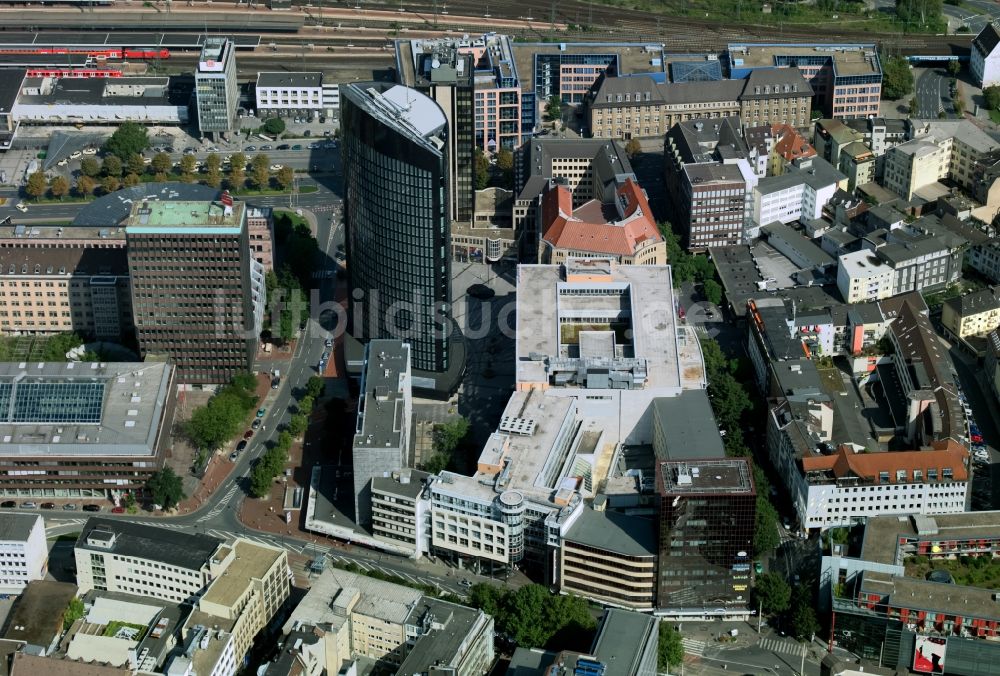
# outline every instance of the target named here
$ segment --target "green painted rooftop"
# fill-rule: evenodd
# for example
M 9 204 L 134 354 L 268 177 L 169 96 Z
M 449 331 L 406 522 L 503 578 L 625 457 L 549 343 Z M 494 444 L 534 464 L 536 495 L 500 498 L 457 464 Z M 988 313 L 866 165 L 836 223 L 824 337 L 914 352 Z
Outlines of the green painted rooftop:
M 233 228 L 239 229 L 242 225 L 245 206 L 243 202 L 235 202 L 230 214 L 226 214 L 222 202 L 210 201 L 149 201 L 135 204 L 132 208 L 126 223 L 127 230 L 139 230 L 148 228 L 191 229 L 206 228 L 214 230 L 218 228 L 228 229 Z

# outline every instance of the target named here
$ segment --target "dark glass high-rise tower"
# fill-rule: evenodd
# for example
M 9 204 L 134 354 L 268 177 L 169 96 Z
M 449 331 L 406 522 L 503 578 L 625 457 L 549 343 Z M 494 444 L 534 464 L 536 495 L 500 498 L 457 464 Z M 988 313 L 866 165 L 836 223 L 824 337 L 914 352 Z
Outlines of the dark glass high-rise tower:
M 345 195 L 344 211 L 351 304 L 349 319 L 351 335 L 365 343 L 373 339 L 396 338 L 410 344 L 413 370 L 440 373 L 449 371 L 450 294 L 448 148 L 448 124 L 440 106 L 425 95 L 405 86 L 380 83 L 355 83 L 341 87 L 341 124 Z

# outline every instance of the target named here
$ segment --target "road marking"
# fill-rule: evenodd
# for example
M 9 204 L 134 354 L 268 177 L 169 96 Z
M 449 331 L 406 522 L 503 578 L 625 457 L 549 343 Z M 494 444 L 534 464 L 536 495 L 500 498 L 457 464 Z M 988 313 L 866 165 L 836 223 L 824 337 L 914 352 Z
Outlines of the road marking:
M 697 656 L 703 656 L 707 646 L 706 642 L 690 638 L 682 638 L 681 640 L 685 653 Z
M 229 503 L 240 487 L 234 482 L 230 488 L 222 498 L 211 511 L 197 519 L 196 522 L 203 522 L 215 518 L 219 514 L 228 508 Z
M 769 652 L 800 656 L 805 648 L 805 646 L 797 642 L 791 642 L 773 638 L 764 638 L 759 641 L 758 646 Z

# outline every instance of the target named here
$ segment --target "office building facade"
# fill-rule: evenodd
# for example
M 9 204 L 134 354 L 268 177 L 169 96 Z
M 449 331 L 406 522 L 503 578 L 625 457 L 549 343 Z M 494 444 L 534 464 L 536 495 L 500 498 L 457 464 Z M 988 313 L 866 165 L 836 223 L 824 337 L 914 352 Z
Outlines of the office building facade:
M 16 226 L 22 233 L 0 239 L 0 332 L 44 335 L 70 331 L 101 340 L 119 341 L 133 331 L 129 278 L 124 238 L 94 237 L 76 238 L 62 229 L 48 226 L 32 227 Z
M 117 592 L 160 599 L 176 603 L 188 602 L 202 594 L 212 579 L 221 573 L 220 557 L 225 545 L 222 540 L 202 534 L 191 534 L 121 521 L 93 517 L 87 521 L 74 547 L 78 586 L 82 595 L 91 590 Z
M 9 415 L 0 425 L 0 495 L 25 498 L 110 497 L 119 492 L 143 493 L 147 479 L 161 467 L 168 447 L 176 400 L 175 369 L 166 363 L 95 362 L 0 363 L 0 390 Z
M 402 338 L 409 344 L 412 369 L 440 373 L 449 369 L 450 295 L 448 130 L 444 112 L 432 99 L 411 88 L 370 83 L 345 86 L 342 90 L 342 132 L 345 175 L 345 220 L 349 281 L 352 305 L 349 320 L 353 336 L 363 342 L 381 338 Z
M 657 491 L 660 497 L 659 528 L 658 607 L 680 610 L 691 610 L 742 607 L 747 603 L 756 512 L 756 490 L 749 461 L 744 458 L 664 461 L 657 464 Z
M 239 86 L 237 80 L 235 57 L 235 44 L 226 38 L 208 37 L 204 41 L 195 74 L 195 89 L 199 128 L 202 133 L 209 133 L 216 137 L 222 134 L 228 134 L 236 129 L 236 115 L 239 102 Z
M 144 358 L 169 358 L 177 367 L 179 382 L 189 384 L 226 384 L 238 373 L 252 370 L 256 354 L 265 301 L 263 266 L 255 260 L 251 252 L 245 205 L 224 194 L 221 202 L 167 202 L 147 201 L 135 204 L 125 224 L 136 331 L 141 353 Z

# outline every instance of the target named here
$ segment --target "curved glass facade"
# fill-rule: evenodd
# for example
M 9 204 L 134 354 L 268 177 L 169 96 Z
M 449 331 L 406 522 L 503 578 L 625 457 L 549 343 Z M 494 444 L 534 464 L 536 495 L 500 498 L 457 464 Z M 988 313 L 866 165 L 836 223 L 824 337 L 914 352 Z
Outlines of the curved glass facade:
M 448 332 L 450 328 L 450 258 L 446 125 L 427 125 L 427 120 L 443 114 L 437 104 L 416 90 L 376 83 L 345 85 L 341 90 L 341 123 L 345 194 L 346 239 L 351 305 L 349 316 L 351 334 L 363 342 L 378 338 L 396 338 L 410 343 L 413 369 L 440 372 L 448 370 Z M 406 96 L 401 106 L 399 96 Z

